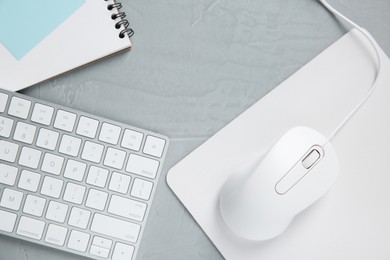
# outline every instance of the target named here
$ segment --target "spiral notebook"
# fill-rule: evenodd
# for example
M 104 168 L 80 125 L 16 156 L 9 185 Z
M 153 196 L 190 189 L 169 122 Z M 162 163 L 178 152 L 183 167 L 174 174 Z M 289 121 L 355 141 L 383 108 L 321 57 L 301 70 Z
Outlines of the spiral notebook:
M 15 91 L 19 90 L 66 72 L 114 54 L 131 48 L 130 37 L 133 33 L 125 14 L 121 9 L 122 5 L 114 0 L 63 0 L 59 1 L 43 0 L 20 0 L 16 1 L 10 0 L 0 0 L 0 88 Z

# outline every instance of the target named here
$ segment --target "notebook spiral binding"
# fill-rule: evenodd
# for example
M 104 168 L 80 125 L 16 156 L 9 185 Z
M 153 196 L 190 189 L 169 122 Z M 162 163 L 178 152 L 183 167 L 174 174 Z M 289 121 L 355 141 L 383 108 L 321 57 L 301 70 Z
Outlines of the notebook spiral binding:
M 116 30 L 117 29 L 124 28 L 124 29 L 120 31 L 119 36 L 120 38 L 124 38 L 126 35 L 127 33 L 128 37 L 130 37 L 134 35 L 134 33 L 133 29 L 129 27 L 130 25 L 128 20 L 123 18 L 127 17 L 126 16 L 126 13 L 119 10 L 122 8 L 122 4 L 119 2 L 114 2 L 113 4 L 109 4 L 106 8 L 110 11 L 115 8 L 119 11 L 116 13 L 111 15 L 111 17 L 113 20 L 120 19 L 115 25 Z M 105 0 L 103 1 L 107 1 L 109 0 Z

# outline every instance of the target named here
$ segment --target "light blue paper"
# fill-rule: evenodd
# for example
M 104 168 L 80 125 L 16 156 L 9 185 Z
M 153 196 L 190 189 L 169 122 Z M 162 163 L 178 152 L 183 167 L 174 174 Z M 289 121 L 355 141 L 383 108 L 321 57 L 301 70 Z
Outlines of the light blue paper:
M 0 41 L 18 61 L 21 59 L 77 10 L 85 3 L 85 0 L 0 0 Z

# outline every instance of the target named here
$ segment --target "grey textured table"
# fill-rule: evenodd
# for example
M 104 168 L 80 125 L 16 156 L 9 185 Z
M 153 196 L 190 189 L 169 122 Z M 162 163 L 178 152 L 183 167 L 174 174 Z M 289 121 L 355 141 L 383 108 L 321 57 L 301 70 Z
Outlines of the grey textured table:
M 133 39 L 134 49 L 129 53 L 122 54 L 22 91 L 29 95 L 84 111 L 166 134 L 171 138 L 171 146 L 154 202 L 139 254 L 137 259 L 222 259 L 222 257 L 167 186 L 165 176 L 168 169 L 221 128 L 331 44 L 346 32 L 315 0 L 253 0 L 249 1 L 225 0 L 171 0 L 165 1 L 123 0 L 124 8 L 136 33 Z M 336 7 L 369 30 L 386 52 L 390 56 L 390 0 L 341 0 L 337 2 L 332 0 Z M 81 259 L 79 257 L 0 236 L 0 260 L 47 260 Z

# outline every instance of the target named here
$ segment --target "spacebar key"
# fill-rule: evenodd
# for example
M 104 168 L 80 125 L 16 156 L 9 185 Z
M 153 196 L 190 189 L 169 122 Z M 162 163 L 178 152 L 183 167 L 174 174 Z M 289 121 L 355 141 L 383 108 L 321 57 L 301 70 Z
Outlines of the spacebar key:
M 136 242 L 140 231 L 140 225 L 122 220 L 116 218 L 110 217 L 96 213 L 91 226 L 91 230 L 94 232 L 109 236 L 115 238 L 120 239 L 134 243 Z

